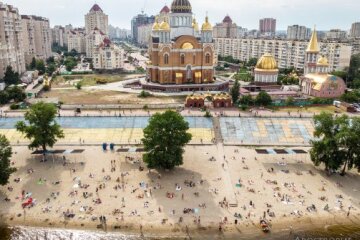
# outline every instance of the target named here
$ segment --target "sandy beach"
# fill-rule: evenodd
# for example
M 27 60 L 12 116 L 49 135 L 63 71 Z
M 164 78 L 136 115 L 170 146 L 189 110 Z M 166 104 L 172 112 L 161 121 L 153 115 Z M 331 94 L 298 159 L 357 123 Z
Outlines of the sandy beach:
M 360 175 L 354 171 L 342 177 L 337 174 L 327 176 L 323 169 L 314 167 L 307 154 L 279 155 L 269 155 L 257 154 L 254 148 L 227 146 L 219 145 L 195 145 L 186 147 L 184 157 L 184 165 L 172 171 L 158 172 L 154 170 L 149 171 L 141 161 L 141 153 L 102 151 L 101 147 L 87 146 L 56 147 L 55 149 L 83 149 L 84 153 L 47 155 L 47 161 L 43 162 L 43 155 L 34 155 L 25 147 L 14 147 L 13 162 L 18 171 L 11 176 L 9 184 L 0 188 L 0 214 L 5 223 L 12 225 L 39 226 L 66 228 L 95 229 L 110 231 L 127 231 L 139 234 L 162 233 L 174 236 L 183 237 L 188 235 L 194 238 L 208 235 L 210 239 L 219 236 L 231 238 L 235 236 L 265 236 L 259 226 L 259 220 L 264 217 L 272 224 L 272 232 L 283 232 L 290 235 L 296 234 L 297 229 L 328 226 L 334 224 L 360 224 Z M 31 197 L 34 204 L 24 208 L 21 203 L 28 203 Z M 103 215 L 107 220 L 99 221 Z

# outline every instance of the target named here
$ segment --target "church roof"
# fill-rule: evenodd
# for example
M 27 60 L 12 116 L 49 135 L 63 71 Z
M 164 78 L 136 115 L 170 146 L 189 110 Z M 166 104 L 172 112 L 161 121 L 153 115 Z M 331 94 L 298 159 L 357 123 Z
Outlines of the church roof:
M 91 7 L 90 12 L 94 11 L 95 12 L 99 11 L 102 12 L 103 12 L 103 11 L 98 4 L 94 4 L 92 8 Z
M 333 75 L 328 74 L 316 73 L 310 73 L 305 75 L 305 78 L 311 80 L 312 85 L 312 89 L 319 91 L 321 90 L 323 85 L 328 82 L 334 84 L 339 84 L 340 82 L 344 82 L 344 80 L 343 79 Z
M 169 7 L 166 5 L 161 9 L 160 13 L 169 13 L 170 11 Z
M 317 53 L 320 51 L 318 43 L 317 32 L 315 28 L 313 29 L 315 30 L 313 30 L 311 38 L 307 48 L 306 52 L 310 52 Z
M 232 23 L 232 20 L 228 14 L 223 20 L 223 23 Z
M 187 0 L 173 0 L 172 4 L 171 5 L 171 12 L 176 13 L 190 13 L 192 12 L 192 8 L 190 2 Z
M 204 22 L 202 26 L 202 31 L 212 31 L 212 26 L 209 22 L 208 17 L 206 16 L 205 20 L 205 24 Z
M 269 53 L 265 53 L 258 61 L 256 65 L 256 69 L 267 70 L 275 70 L 279 67 L 277 67 L 277 63 L 274 57 Z

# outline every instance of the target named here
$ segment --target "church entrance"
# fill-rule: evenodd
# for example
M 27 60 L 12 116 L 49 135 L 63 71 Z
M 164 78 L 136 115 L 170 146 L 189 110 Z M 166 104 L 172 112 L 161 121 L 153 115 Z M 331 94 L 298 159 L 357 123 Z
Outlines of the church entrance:
M 191 65 L 188 65 L 186 68 L 186 78 L 188 83 L 192 82 L 193 81 L 192 72 Z

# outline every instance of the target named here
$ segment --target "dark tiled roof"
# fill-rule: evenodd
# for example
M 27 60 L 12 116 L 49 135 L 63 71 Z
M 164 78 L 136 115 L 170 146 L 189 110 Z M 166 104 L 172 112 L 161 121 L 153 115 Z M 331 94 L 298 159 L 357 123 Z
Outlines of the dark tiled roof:
M 103 11 L 98 4 L 94 4 L 92 8 L 91 7 L 90 12 L 92 11 L 96 11 L 94 12 L 99 11 L 103 12 Z

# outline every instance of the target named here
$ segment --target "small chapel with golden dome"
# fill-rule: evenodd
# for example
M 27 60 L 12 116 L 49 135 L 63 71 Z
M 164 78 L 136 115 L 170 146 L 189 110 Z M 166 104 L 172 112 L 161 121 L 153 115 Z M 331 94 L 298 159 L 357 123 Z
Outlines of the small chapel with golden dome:
M 267 85 L 271 85 L 277 84 L 278 76 L 279 72 L 275 58 L 269 53 L 265 53 L 258 61 L 254 70 L 254 80 L 255 84 L 262 85 L 266 84 Z
M 215 52 L 212 34 L 212 27 L 207 16 L 200 29 L 198 22 L 194 17 L 192 11 L 192 6 L 188 0 L 173 0 L 168 17 L 161 17 L 161 23 L 157 17 L 152 29 L 151 40 L 149 48 L 149 54 L 150 60 L 147 67 L 147 82 L 162 85 L 202 85 L 213 83 L 214 79 L 215 56 Z M 190 90 L 226 90 L 217 88 L 225 87 L 213 85 L 213 89 L 206 89 L 199 87 Z

